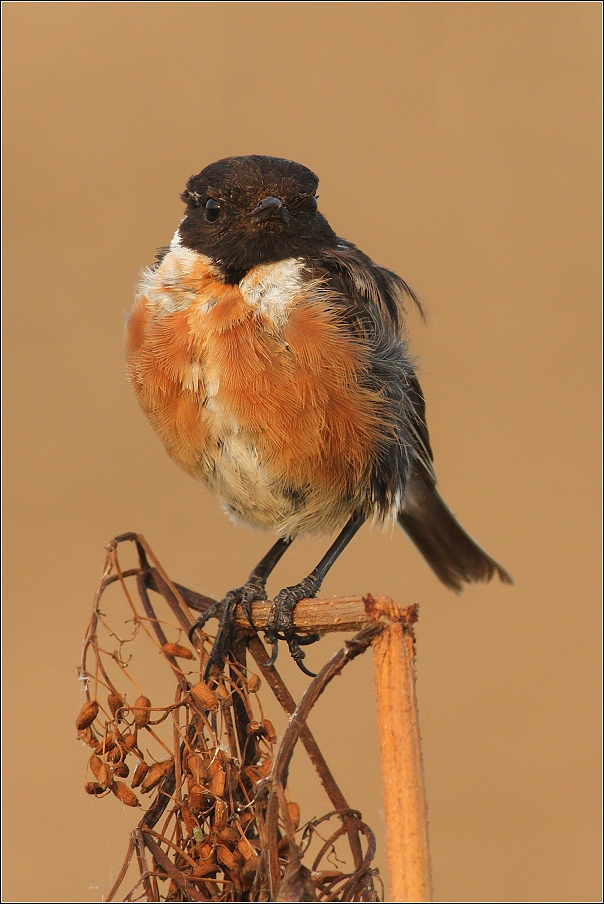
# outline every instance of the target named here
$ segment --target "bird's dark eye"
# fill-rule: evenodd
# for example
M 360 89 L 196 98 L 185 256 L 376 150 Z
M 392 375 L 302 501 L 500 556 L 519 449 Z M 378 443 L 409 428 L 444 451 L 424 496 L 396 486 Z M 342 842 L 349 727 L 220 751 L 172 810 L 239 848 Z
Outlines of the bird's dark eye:
M 316 196 L 313 196 L 308 199 L 307 206 L 308 210 L 313 214 L 317 211 L 318 205 Z
M 208 222 L 213 223 L 217 220 L 220 214 L 221 207 L 219 203 L 212 198 L 208 198 L 205 205 L 205 217 Z

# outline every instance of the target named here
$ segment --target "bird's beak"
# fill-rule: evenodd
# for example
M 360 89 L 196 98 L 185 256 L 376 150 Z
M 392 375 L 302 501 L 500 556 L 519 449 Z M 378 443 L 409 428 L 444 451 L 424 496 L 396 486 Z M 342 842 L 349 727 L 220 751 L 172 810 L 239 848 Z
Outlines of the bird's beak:
M 289 221 L 289 213 L 287 208 L 279 198 L 269 196 L 260 201 L 252 213 L 255 218 L 261 220 L 280 220 L 286 223 Z

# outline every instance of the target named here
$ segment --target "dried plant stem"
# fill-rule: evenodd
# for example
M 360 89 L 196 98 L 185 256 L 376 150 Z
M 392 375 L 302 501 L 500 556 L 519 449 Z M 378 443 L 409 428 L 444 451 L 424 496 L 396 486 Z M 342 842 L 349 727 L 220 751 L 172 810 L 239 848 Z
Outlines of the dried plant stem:
M 206 900 L 194 887 L 187 876 L 174 866 L 170 859 L 148 833 L 144 833 L 144 842 L 156 861 L 169 876 L 173 878 L 190 900 L 197 901 L 202 901 Z M 146 900 L 154 900 L 151 896 Z
M 382 629 L 382 624 L 373 622 L 360 631 L 352 640 L 345 643 L 344 647 L 333 656 L 314 679 L 291 716 L 274 762 L 271 776 L 273 787 L 269 795 L 266 819 L 269 843 L 266 855 L 272 895 L 276 895 L 279 885 L 279 868 L 276 848 L 278 807 L 278 786 L 283 785 L 295 746 L 306 724 L 306 720 L 313 706 L 330 681 L 341 672 L 344 666 L 363 652 Z
M 413 606 L 403 609 L 392 602 L 380 600 L 368 607 L 372 617 L 387 623 L 385 628 L 373 642 L 377 705 L 387 836 L 387 852 L 390 900 L 405 902 L 427 902 L 431 900 L 431 880 L 426 799 L 415 687 L 413 622 L 417 619 L 417 607 Z
M 366 598 L 361 596 L 340 596 L 331 598 L 302 600 L 296 604 L 295 615 L 296 631 L 323 634 L 336 632 L 357 631 L 372 621 L 366 609 Z M 265 627 L 272 604 L 269 600 L 252 604 L 252 619 L 257 629 L 262 631 Z M 239 606 L 236 611 L 235 620 L 236 629 L 244 633 L 250 633 L 249 621 Z M 389 598 L 376 598 L 376 602 L 390 602 Z
M 181 643 L 192 622 L 191 610 L 205 612 L 215 601 L 172 581 L 142 536 L 129 532 L 110 542 L 85 641 L 80 673 L 87 686 L 87 701 L 77 719 L 79 737 L 92 749 L 86 793 L 104 797 L 111 791 L 127 806 L 141 806 L 141 795 L 155 791 L 131 838 L 124 864 L 107 900 L 114 900 L 136 856 L 139 878 L 123 900 L 190 900 L 379 901 L 379 876 L 372 864 L 376 849 L 374 833 L 344 798 L 306 722 L 313 706 L 335 675 L 372 644 L 376 646 L 379 714 L 386 801 L 389 869 L 394 900 L 429 901 L 429 870 L 425 805 L 413 681 L 413 629 L 417 608 L 400 609 L 389 598 L 351 597 L 301 601 L 296 608 L 296 628 L 303 633 L 353 631 L 356 635 L 323 667 L 297 705 L 269 658 L 258 634 L 265 626 L 271 603 L 256 602 L 252 611 L 255 631 L 239 610 L 225 669 L 208 684 L 196 681 L 197 668 L 179 662 L 198 659 L 202 670 L 212 638 L 200 631 L 197 655 Z M 299 828 L 300 806 L 285 796 L 290 762 L 298 739 L 303 744 L 334 809 L 330 813 Z M 152 706 L 132 674 L 134 640 L 160 652 L 176 683 L 171 703 Z M 264 679 L 290 718 L 278 749 L 273 723 L 265 718 L 258 692 L 261 682 L 246 664 L 248 650 L 259 665 Z M 114 626 L 115 615 L 98 608 L 105 588 L 117 582 L 132 614 L 127 632 Z M 117 548 L 123 542 L 135 543 L 140 567 L 122 570 Z M 105 667 L 118 668 L 117 684 L 128 677 L 143 700 L 131 704 Z M 316 833 L 321 840 L 311 868 L 303 860 Z M 347 846 L 355 868 L 331 869 L 338 848 L 341 868 L 347 861 Z M 159 761 L 140 736 L 162 749 Z M 106 708 L 99 694 L 109 689 Z M 169 608 L 168 621 L 156 607 Z M 135 583 L 138 593 L 132 594 L 126 581 Z M 328 823 L 333 817 L 340 821 L 336 829 Z M 131 786 L 112 777 L 129 778 Z
M 135 848 L 135 841 L 133 836 L 131 833 L 129 844 L 124 862 L 116 879 L 107 897 L 107 901 L 112 901 L 120 886 L 128 870 Z
M 346 800 L 335 780 L 327 764 L 311 731 L 305 722 L 300 732 L 300 738 L 327 794 L 332 804 L 337 810 L 346 811 L 350 809 Z M 258 637 L 252 637 L 249 642 L 249 648 L 257 663 L 264 668 L 264 675 L 273 692 L 287 714 L 291 716 L 297 707 L 294 700 L 274 666 L 269 668 L 264 667 L 269 657 Z M 344 819 L 355 864 L 355 869 L 359 868 L 363 860 L 359 835 L 358 820 L 353 816 L 346 815 Z

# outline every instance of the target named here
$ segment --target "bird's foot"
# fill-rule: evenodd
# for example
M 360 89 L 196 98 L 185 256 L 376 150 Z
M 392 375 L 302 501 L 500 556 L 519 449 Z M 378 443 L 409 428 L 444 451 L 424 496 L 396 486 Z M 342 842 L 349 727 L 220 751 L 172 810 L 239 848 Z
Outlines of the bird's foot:
M 189 630 L 188 637 L 190 642 L 194 643 L 194 636 L 195 632 L 204 628 L 206 623 L 212 618 L 220 618 L 221 614 L 229 596 L 228 593 L 225 598 L 215 603 L 205 610 L 202 615 L 199 615 Z
M 190 641 L 195 631 L 202 629 L 210 618 L 219 618 L 219 624 L 214 644 L 204 670 L 204 681 L 208 680 L 213 669 L 223 670 L 225 657 L 231 645 L 234 615 L 237 605 L 241 605 L 251 625 L 255 629 L 251 612 L 251 606 L 254 601 L 266 599 L 265 581 L 252 575 L 243 586 L 229 591 L 224 598 L 215 604 L 196 620 L 189 632 Z
M 293 616 L 295 606 L 300 600 L 314 597 L 318 591 L 321 582 L 310 575 L 298 584 L 283 589 L 274 599 L 267 621 L 265 636 L 267 640 L 272 646 L 272 653 L 265 665 L 273 665 L 277 658 L 279 639 L 287 642 L 290 654 L 300 669 L 310 677 L 316 677 L 314 673 L 310 672 L 303 663 L 305 654 L 301 647 L 316 642 L 321 638 L 318 634 L 302 635 L 296 633 Z
M 243 587 L 238 589 L 241 593 L 240 604 L 251 626 L 255 632 L 256 628 L 252 618 L 252 606 L 253 602 L 266 600 L 266 579 L 252 575 Z

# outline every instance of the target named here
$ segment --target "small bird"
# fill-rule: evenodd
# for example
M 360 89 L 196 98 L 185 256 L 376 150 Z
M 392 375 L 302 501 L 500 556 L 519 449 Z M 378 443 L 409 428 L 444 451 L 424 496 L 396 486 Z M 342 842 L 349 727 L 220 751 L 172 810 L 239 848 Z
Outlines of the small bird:
M 126 330 L 128 376 L 144 412 L 173 460 L 217 493 L 234 521 L 276 533 L 278 539 L 241 587 L 229 592 L 211 614 L 221 616 L 217 638 L 206 669 L 206 678 L 224 663 L 235 606 L 240 603 L 251 622 L 251 603 L 266 598 L 266 580 L 296 536 L 339 534 L 315 569 L 298 584 L 283 589 L 273 601 L 265 632 L 275 661 L 279 640 L 285 640 L 296 663 L 308 675 L 301 646 L 319 638 L 297 634 L 293 619 L 296 602 L 316 595 L 330 567 L 366 520 L 398 521 L 439 579 L 457 593 L 465 583 L 490 580 L 496 573 L 504 583 L 512 583 L 511 575 L 466 533 L 438 494 L 421 388 L 407 348 L 404 305 L 421 302 L 402 278 L 374 262 L 350 242 L 337 236 L 317 207 L 318 177 L 305 166 L 286 159 L 255 155 L 223 158 L 190 178 L 181 197 L 187 208 L 169 247 L 159 250 L 155 263 L 144 271 Z M 207 614 L 196 622 L 193 630 L 205 624 Z

